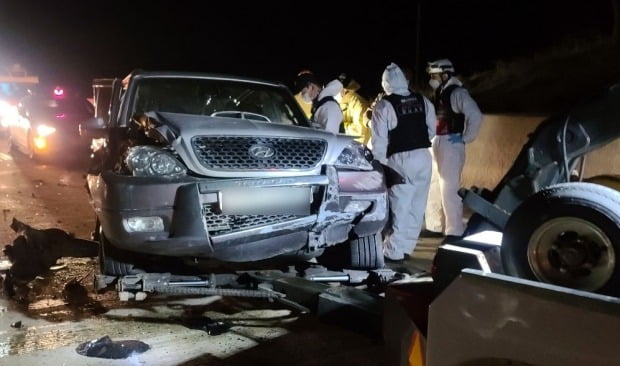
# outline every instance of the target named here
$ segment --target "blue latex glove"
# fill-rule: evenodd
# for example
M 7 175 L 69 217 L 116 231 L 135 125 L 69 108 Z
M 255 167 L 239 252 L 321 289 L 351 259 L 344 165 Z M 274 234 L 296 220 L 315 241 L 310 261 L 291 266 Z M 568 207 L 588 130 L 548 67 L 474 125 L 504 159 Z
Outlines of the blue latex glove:
M 457 134 L 450 134 L 448 140 L 450 143 L 455 144 L 460 143 L 464 144 L 464 142 L 461 134 L 455 133 Z

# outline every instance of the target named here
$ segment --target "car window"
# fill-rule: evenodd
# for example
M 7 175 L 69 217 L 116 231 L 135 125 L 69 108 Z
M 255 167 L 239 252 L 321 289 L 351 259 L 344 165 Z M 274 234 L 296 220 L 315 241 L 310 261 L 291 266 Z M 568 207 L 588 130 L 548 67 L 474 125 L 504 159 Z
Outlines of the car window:
M 257 83 L 226 80 L 210 79 L 164 78 L 145 78 L 138 80 L 131 116 L 140 115 L 146 112 L 154 111 L 249 119 L 259 121 L 306 126 L 307 121 L 303 113 L 290 94 L 286 89 L 279 87 Z

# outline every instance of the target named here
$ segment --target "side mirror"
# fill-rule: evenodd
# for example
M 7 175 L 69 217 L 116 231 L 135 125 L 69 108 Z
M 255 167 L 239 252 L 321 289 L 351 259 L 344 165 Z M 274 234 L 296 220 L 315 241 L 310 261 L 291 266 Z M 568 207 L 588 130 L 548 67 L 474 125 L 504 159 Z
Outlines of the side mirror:
M 79 124 L 79 130 L 80 136 L 91 138 L 101 138 L 106 136 L 107 128 L 105 121 L 100 117 L 93 117 Z

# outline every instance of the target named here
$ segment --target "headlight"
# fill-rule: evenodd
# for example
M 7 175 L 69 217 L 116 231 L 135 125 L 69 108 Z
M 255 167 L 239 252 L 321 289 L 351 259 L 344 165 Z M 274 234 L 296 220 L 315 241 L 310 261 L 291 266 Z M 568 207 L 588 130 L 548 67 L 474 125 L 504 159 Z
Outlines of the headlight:
M 186 170 L 176 158 L 171 154 L 159 148 L 148 146 L 139 146 L 131 148 L 126 159 L 126 164 L 132 172 L 134 176 L 159 176 L 178 177 L 186 174 Z
M 37 127 L 37 132 L 38 136 L 43 137 L 49 136 L 49 135 L 53 134 L 56 130 L 56 128 L 42 124 L 38 126 Z
M 364 170 L 372 170 L 373 168 L 371 162 L 373 159 L 372 153 L 362 144 L 356 141 L 352 141 L 341 153 L 338 157 L 335 166 L 341 168 Z

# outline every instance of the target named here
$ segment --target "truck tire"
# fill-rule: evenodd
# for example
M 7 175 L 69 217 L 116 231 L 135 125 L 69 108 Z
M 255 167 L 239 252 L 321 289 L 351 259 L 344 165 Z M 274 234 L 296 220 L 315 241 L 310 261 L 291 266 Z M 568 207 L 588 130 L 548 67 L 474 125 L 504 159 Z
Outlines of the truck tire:
M 349 242 L 351 261 L 351 267 L 359 269 L 376 269 L 383 268 L 384 264 L 384 259 L 382 247 L 382 236 L 380 232 L 375 234 L 359 238 L 352 238 Z
M 596 292 L 616 296 L 620 294 L 620 192 L 607 187 L 591 183 L 562 183 L 545 189 L 533 195 L 523 202 L 511 215 L 504 230 L 501 249 L 502 263 L 506 274 L 586 291 Z
M 115 276 L 122 276 L 143 273 L 144 271 L 136 268 L 131 259 L 131 253 L 122 250 L 114 247 L 105 236 L 103 232 L 100 232 L 99 237 L 100 241 L 99 250 L 99 265 L 101 274 Z

